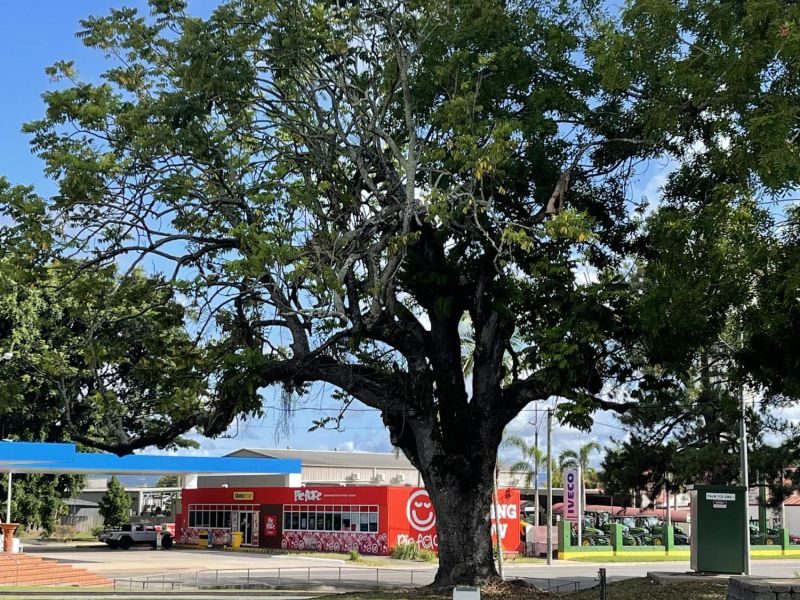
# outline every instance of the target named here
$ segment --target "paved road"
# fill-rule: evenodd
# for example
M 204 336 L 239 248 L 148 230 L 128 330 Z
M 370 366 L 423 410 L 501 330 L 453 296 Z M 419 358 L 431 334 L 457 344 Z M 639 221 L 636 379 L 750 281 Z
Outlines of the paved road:
M 288 588 L 311 587 L 318 589 L 329 589 L 341 587 L 358 588 L 380 586 L 417 586 L 432 583 L 437 568 L 433 565 L 396 561 L 391 568 L 364 567 L 337 560 L 273 555 L 191 550 L 154 551 L 148 548 L 136 548 L 129 551 L 111 551 L 105 548 L 81 549 L 41 549 L 41 555 L 80 566 L 109 578 L 127 579 L 118 583 L 121 589 L 177 588 L 217 586 L 255 586 Z M 689 562 L 629 563 L 614 563 L 608 564 L 555 561 L 551 567 L 543 563 L 511 564 L 506 566 L 506 576 L 528 579 L 544 588 L 567 590 L 578 585 L 583 588 L 594 585 L 600 566 L 605 566 L 610 581 L 645 576 L 648 571 L 689 572 Z M 777 577 L 792 577 L 800 568 L 800 560 L 753 560 L 752 564 L 753 574 Z
M 345 564 L 341 560 L 300 557 L 289 555 L 253 554 L 206 550 L 166 550 L 156 551 L 148 547 L 135 547 L 127 551 L 111 550 L 104 546 L 87 547 L 47 546 L 35 546 L 25 545 L 25 552 L 71 564 L 110 578 L 144 575 L 154 575 L 169 572 L 184 572 L 215 569 L 280 568 L 318 566 L 329 566 Z

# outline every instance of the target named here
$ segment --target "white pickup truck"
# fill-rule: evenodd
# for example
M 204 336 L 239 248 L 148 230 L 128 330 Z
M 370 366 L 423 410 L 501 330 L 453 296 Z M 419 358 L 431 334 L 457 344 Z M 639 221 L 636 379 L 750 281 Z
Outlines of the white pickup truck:
M 122 549 L 126 550 L 130 548 L 134 545 L 150 545 L 155 549 L 157 546 L 157 541 L 160 535 L 161 547 L 168 549 L 172 547 L 173 543 L 173 535 L 168 525 L 163 526 L 163 529 L 157 529 L 156 526 L 141 524 L 125 524 L 119 530 L 105 531 L 98 536 L 99 541 L 106 543 L 110 549 Z

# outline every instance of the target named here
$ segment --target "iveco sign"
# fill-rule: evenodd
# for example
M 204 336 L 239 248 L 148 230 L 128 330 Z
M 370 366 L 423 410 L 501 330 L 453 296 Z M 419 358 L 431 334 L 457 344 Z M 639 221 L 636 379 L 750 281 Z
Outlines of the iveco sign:
M 579 496 L 580 492 L 579 477 L 579 472 L 577 467 L 568 467 L 563 470 L 564 494 L 564 518 L 566 521 L 577 522 L 579 519 Z

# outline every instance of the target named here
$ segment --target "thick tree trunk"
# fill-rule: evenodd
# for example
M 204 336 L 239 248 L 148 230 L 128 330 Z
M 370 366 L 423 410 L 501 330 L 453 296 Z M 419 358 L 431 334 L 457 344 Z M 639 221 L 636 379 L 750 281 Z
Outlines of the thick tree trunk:
M 499 578 L 494 561 L 491 534 L 490 512 L 492 500 L 492 473 L 479 472 L 476 468 L 475 477 L 470 481 L 459 481 L 460 477 L 445 476 L 445 480 L 434 484 L 436 491 L 430 494 L 436 511 L 439 554 L 439 566 L 434 585 L 439 586 L 450 586 L 462 584 L 479 585 Z
M 465 431 L 458 441 L 445 449 L 428 437 L 419 449 L 419 467 L 436 513 L 436 529 L 438 538 L 439 568 L 433 585 L 444 587 L 456 585 L 479 585 L 499 578 L 494 562 L 490 515 L 493 498 L 493 479 L 496 462 L 497 442 L 488 431 L 477 428 L 470 433 Z M 484 437 L 493 438 L 487 443 L 478 440 Z

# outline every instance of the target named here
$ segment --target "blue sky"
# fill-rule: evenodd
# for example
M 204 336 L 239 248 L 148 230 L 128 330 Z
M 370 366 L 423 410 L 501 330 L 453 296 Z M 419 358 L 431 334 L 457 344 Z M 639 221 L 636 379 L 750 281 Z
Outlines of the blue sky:
M 106 14 L 110 8 L 125 6 L 147 9 L 145 1 L 133 0 L 5 0 L 0 9 L 0 80 L 4 82 L 0 100 L 0 173 L 13 183 L 34 185 L 41 194 L 53 193 L 54 187 L 42 174 L 42 162 L 31 153 L 27 138 L 20 131 L 21 123 L 42 117 L 44 109 L 41 94 L 53 86 L 43 69 L 58 60 L 73 60 L 83 79 L 94 80 L 104 68 L 104 58 L 101 52 L 85 48 L 74 35 L 80 28 L 79 20 L 88 16 Z M 269 410 L 263 418 L 234 423 L 227 437 L 213 440 L 198 438 L 202 448 L 195 453 L 215 456 L 243 447 L 280 447 L 374 451 L 390 451 L 389 437 L 376 412 L 361 406 L 347 414 L 345 432 L 319 431 L 311 433 L 306 432 L 311 420 L 337 404 L 330 397 L 330 389 L 319 386 L 298 406 L 289 437 L 275 438 L 281 415 L 275 410 Z M 624 432 L 615 425 L 612 416 L 598 415 L 598 425 L 590 435 L 558 427 L 553 438 L 556 452 L 595 439 L 603 443 L 612 435 L 618 437 Z M 537 416 L 531 405 L 508 428 L 518 435 L 533 437 L 531 422 Z M 661 181 L 658 168 L 649 172 L 642 183 L 641 191 L 654 194 Z M 189 11 L 195 14 L 208 14 L 217 3 L 213 0 L 189 0 Z M 266 406 L 280 406 L 278 392 L 266 391 Z M 504 452 L 505 461 L 517 460 L 513 454 Z M 544 428 L 540 442 L 544 445 Z

